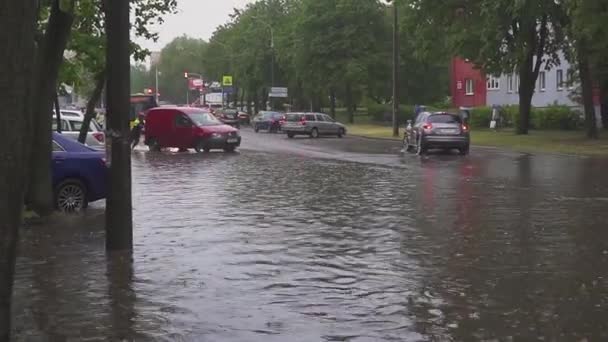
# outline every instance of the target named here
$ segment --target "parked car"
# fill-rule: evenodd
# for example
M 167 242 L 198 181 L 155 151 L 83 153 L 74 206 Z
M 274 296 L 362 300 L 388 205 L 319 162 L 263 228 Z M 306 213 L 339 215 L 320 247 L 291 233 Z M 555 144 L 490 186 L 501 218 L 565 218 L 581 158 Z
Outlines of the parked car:
M 288 113 L 282 128 L 290 139 L 297 135 L 307 135 L 313 138 L 317 138 L 323 135 L 334 135 L 342 138 L 346 133 L 346 127 L 329 116 L 321 113 Z
M 73 117 L 84 119 L 84 115 L 81 111 L 77 110 L 75 110 L 61 109 L 60 112 L 62 118 L 75 118 Z M 56 113 L 54 109 L 53 112 L 53 117 L 55 117 Z
M 449 149 L 458 149 L 462 155 L 468 154 L 470 147 L 470 136 L 469 127 L 463 123 L 460 115 L 444 112 L 438 112 L 432 113 L 428 112 L 424 112 L 419 114 L 415 122 L 409 121 L 406 130 L 406 136 L 404 142 L 406 150 L 411 152 L 415 151 L 419 154 L 424 154 L 430 149 L 434 148 Z
M 207 111 L 196 108 L 186 107 L 160 107 L 151 109 L 147 115 L 145 124 L 146 128 L 145 144 L 149 146 L 151 151 L 159 151 L 163 148 L 172 147 L 182 149 L 194 148 L 198 152 L 203 151 L 207 152 L 212 149 L 222 149 L 227 152 L 232 152 L 241 144 L 241 137 L 237 129 L 221 122 L 212 114 Z
M 256 133 L 260 130 L 267 130 L 272 133 L 280 131 L 285 120 L 285 115 L 281 113 L 277 112 L 269 111 L 260 111 L 254 118 L 252 124 Z
M 86 208 L 90 202 L 106 198 L 106 185 L 107 169 L 105 161 L 105 153 L 95 150 L 69 138 L 64 135 L 54 132 L 52 138 L 52 180 L 55 206 L 58 210 L 66 212 L 76 212 Z
M 232 126 L 236 128 L 240 128 L 240 124 L 238 114 L 238 110 L 234 109 L 222 109 L 218 110 L 214 113 L 217 118 L 223 123 Z
M 61 133 L 72 140 L 77 140 L 85 118 L 81 117 L 67 115 L 67 116 L 61 118 Z M 85 142 L 86 145 L 94 149 L 99 150 L 105 149 L 105 134 L 95 120 L 91 120 L 87 136 Z M 52 120 L 52 130 L 57 132 L 57 121 L 54 117 Z

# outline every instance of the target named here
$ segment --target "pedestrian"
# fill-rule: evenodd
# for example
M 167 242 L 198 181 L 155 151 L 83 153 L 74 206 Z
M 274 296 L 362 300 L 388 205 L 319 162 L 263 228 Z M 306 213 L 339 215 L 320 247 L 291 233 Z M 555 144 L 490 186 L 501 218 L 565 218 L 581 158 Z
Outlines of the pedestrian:
M 139 144 L 142 131 L 145 123 L 144 119 L 144 115 L 140 113 L 138 117 L 138 118 L 131 122 L 131 145 L 133 151 L 138 144 Z

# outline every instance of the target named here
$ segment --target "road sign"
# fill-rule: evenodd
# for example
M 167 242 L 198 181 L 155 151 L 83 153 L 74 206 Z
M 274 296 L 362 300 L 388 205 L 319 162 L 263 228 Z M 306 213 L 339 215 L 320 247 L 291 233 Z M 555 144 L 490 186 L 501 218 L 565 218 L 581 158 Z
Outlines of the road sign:
M 284 87 L 272 87 L 269 94 L 269 97 L 280 98 L 287 98 L 288 96 L 288 88 Z
M 222 77 L 222 85 L 225 86 L 231 86 L 233 85 L 233 81 L 232 76 L 226 75 Z

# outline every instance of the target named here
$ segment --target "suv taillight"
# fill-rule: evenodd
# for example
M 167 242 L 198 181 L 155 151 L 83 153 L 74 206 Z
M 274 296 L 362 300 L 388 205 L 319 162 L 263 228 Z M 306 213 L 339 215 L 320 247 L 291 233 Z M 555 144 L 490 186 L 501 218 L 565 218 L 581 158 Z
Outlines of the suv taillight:
M 469 131 L 469 127 L 466 125 L 464 124 L 460 127 L 462 128 L 462 132 L 466 133 L 467 132 Z
M 425 131 L 429 131 L 432 130 L 433 127 L 431 123 L 426 123 L 428 124 L 423 125 L 423 127 L 422 127 Z

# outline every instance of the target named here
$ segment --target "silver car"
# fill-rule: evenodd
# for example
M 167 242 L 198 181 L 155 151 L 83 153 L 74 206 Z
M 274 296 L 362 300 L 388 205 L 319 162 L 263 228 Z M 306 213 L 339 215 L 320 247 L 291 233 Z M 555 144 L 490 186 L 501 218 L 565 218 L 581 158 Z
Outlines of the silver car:
M 406 134 L 404 140 L 404 146 L 407 151 L 411 152 L 415 151 L 419 154 L 425 154 L 428 150 L 433 148 L 446 149 L 458 149 L 463 156 L 469 153 L 470 139 L 470 134 L 468 126 L 462 120 L 459 115 L 443 112 L 438 112 L 432 113 L 428 112 L 424 112 L 419 114 L 414 123 L 408 120 L 408 125 L 406 129 Z
M 346 127 L 342 124 L 336 121 L 328 115 L 321 113 L 287 113 L 285 116 L 285 121 L 282 126 L 282 129 L 290 139 L 297 135 L 307 135 L 313 138 L 317 138 L 323 135 L 330 135 L 342 137 L 346 134 Z
M 73 140 L 77 140 L 84 120 L 82 117 L 67 115 L 65 117 L 61 116 L 61 134 Z M 99 150 L 105 149 L 105 134 L 94 120 L 91 120 L 87 136 L 85 142 L 86 145 L 94 149 Z M 57 131 L 57 120 L 53 116 L 52 123 L 52 131 Z

